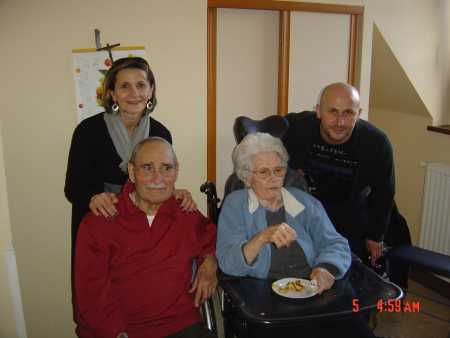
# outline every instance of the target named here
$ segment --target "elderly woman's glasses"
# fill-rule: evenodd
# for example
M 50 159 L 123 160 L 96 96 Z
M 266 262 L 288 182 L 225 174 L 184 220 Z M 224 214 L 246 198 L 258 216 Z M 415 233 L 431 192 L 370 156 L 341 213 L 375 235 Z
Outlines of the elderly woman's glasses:
M 161 176 L 166 177 L 172 175 L 176 168 L 176 166 L 171 164 L 163 164 L 157 169 L 155 167 L 153 164 L 143 164 L 139 166 L 139 169 L 143 174 L 148 175 L 154 175 L 156 171 L 158 171 Z
M 272 174 L 276 177 L 282 177 L 286 174 L 287 168 L 282 166 L 279 166 L 272 169 L 265 167 L 260 168 L 257 170 L 250 170 L 258 179 L 265 180 L 272 176 Z

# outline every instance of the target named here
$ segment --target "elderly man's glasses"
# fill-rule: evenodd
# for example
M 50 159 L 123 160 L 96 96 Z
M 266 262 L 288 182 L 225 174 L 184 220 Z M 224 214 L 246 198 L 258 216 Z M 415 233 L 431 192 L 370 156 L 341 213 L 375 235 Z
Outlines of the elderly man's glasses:
M 163 164 L 157 169 L 155 167 L 153 164 L 143 164 L 138 166 L 139 170 L 140 171 L 146 175 L 153 175 L 156 173 L 156 169 L 161 176 L 165 177 L 169 176 L 173 174 L 176 168 L 176 166 L 172 164 Z
M 272 169 L 265 167 L 260 168 L 257 170 L 250 170 L 258 179 L 265 180 L 272 176 L 272 174 L 276 177 L 282 177 L 286 174 L 287 168 L 282 166 L 279 166 Z

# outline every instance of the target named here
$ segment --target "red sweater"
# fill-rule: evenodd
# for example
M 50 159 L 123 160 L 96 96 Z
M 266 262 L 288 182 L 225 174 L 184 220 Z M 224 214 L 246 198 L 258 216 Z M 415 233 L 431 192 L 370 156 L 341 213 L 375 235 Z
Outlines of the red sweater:
M 145 213 L 136 207 L 129 197 L 129 193 L 134 190 L 134 186 L 128 182 L 119 198 L 118 207 L 118 217 L 106 218 L 89 213 L 81 223 L 76 243 L 75 270 L 75 287 L 77 334 L 84 338 L 116 338 L 121 331 L 127 332 L 130 338 L 164 337 L 202 320 L 198 309 L 194 304 L 193 295 L 188 293 L 192 279 L 192 267 L 195 260 L 200 264 L 202 256 L 215 253 L 216 227 L 198 212 L 190 213 L 182 212 L 177 201 L 172 197 L 161 205 L 150 228 Z

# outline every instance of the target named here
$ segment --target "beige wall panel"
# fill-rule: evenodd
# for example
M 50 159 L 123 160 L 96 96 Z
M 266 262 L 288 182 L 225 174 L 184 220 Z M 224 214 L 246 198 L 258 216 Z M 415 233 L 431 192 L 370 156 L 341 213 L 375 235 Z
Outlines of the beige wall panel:
M 289 97 L 288 108 L 290 112 L 294 111 L 311 110 L 316 103 L 319 92 L 326 85 L 332 82 L 341 81 L 346 82 L 348 69 L 348 55 L 350 20 L 350 16 L 345 14 L 312 13 L 308 12 L 291 12 L 291 35 L 289 89 Z
M 0 249 L 7 249 L 11 248 L 11 240 L 12 242 L 11 233 L 10 218 L 8 205 L 7 190 L 7 186 L 5 174 L 4 163 L 3 147 L 2 136 L 2 131 L 1 120 L 0 123 Z
M 231 153 L 235 143 L 233 132 L 233 124 L 236 117 L 243 115 L 258 119 L 276 113 L 277 88 L 278 50 L 278 12 L 250 10 L 219 9 L 217 17 L 217 161 L 217 185 L 219 197 L 223 195 L 223 189 L 226 178 L 232 173 Z
M 46 0 L 39 2 L 27 0 L 20 1 L 2 0 L 0 4 L 0 58 L 2 82 L 0 119 L 2 127 L 9 210 L 27 330 L 29 338 L 66 338 L 75 337 L 72 313 L 70 279 L 70 206 L 64 196 L 63 189 L 69 145 L 76 121 L 74 82 L 72 76 L 72 48 L 94 47 L 94 29 L 99 28 L 102 33 L 102 43 L 120 43 L 124 46 L 143 45 L 156 77 L 158 102 L 154 116 L 171 130 L 181 166 L 178 187 L 189 189 L 203 210 L 206 198 L 199 192 L 199 185 L 206 180 L 206 0 L 177 1 L 173 0 L 137 0 L 130 4 L 118 1 L 95 0 L 84 2 Z
M 20 301 L 20 288 L 17 282 L 17 271 L 16 262 L 14 258 L 14 250 L 12 246 L 11 232 L 6 185 L 2 139 L 2 128 L 0 122 L 0 305 L 0 337 L 15 338 L 23 338 L 26 333 L 23 318 L 23 312 L 22 305 Z
M 366 19 L 375 23 L 401 65 L 432 117 L 432 124 L 450 124 L 450 110 L 448 104 L 448 100 L 450 61 L 448 47 L 447 32 L 449 28 L 448 17 L 448 0 L 425 1 L 421 0 L 382 0 L 372 1 L 366 0 Z
M 386 132 L 393 146 L 395 159 L 396 179 L 396 200 L 398 204 L 400 212 L 404 215 L 408 222 L 414 244 L 418 244 L 420 233 L 422 215 L 423 193 L 425 169 L 422 164 L 425 162 L 438 162 L 450 165 L 450 139 L 449 135 L 432 132 L 426 130 L 427 125 L 431 125 L 431 118 L 416 115 L 412 115 L 407 112 L 391 111 L 386 109 L 372 108 L 369 113 L 371 122 Z
M 12 290 L 9 284 L 9 274 L 5 257 L 5 250 L 0 248 L 0 301 L 2 305 L 0 308 L 0 337 L 18 338 L 16 328 L 16 324 L 14 316 L 14 310 L 11 295 Z
M 93 28 L 101 29 L 103 42 L 146 46 L 148 56 L 158 81 L 158 107 L 154 113 L 156 118 L 166 124 L 173 134 L 176 148 L 181 164 L 179 187 L 189 188 L 204 210 L 204 198 L 197 189 L 206 176 L 206 0 L 177 1 L 173 0 L 137 0 L 129 7 L 118 1 L 94 0 L 84 3 L 64 1 L 1 0 L 0 5 L 0 38 L 3 87 L 0 93 L 0 119 L 2 127 L 7 189 L 0 181 L 0 194 L 1 246 L 11 242 L 5 221 L 8 209 L 21 286 L 28 336 L 32 338 L 49 337 L 68 338 L 75 337 L 71 311 L 69 230 L 70 208 L 62 194 L 69 142 L 76 123 L 74 88 L 71 70 L 71 48 L 94 47 Z M 394 51 L 405 68 L 418 89 L 428 88 L 425 93 L 435 89 L 428 79 L 436 79 L 435 72 L 423 72 L 424 66 L 435 54 L 436 29 L 432 19 L 437 17 L 433 11 L 423 11 L 421 6 L 432 6 L 435 2 L 398 0 L 399 10 L 392 10 L 391 1 L 385 0 L 369 1 L 328 1 L 317 0 L 321 2 L 345 3 L 365 5 L 361 79 L 361 106 L 367 111 L 369 96 L 372 37 L 372 26 L 375 19 L 391 45 L 398 45 Z M 269 68 L 260 65 L 260 73 L 273 74 L 270 81 L 263 84 L 276 86 L 277 33 L 264 28 L 264 41 L 272 46 L 273 54 L 265 54 L 259 49 L 257 58 L 245 63 L 245 68 L 257 68 L 253 64 L 259 58 L 274 59 Z M 399 198 L 399 205 L 413 223 L 421 204 L 407 203 L 403 196 L 413 196 L 420 188 L 420 182 L 412 185 L 414 192 L 405 191 Z M 270 102 L 244 111 L 275 112 L 276 90 L 261 90 L 260 99 Z M 427 134 L 423 137 L 437 139 L 432 148 L 442 152 L 442 161 L 448 159 L 448 136 Z M 439 156 L 419 156 L 408 147 L 400 151 L 421 160 L 440 160 Z M 244 93 L 248 92 L 246 77 L 234 86 Z M 421 30 L 420 34 L 412 33 L 402 41 L 410 24 Z M 241 39 L 247 34 L 245 24 L 236 28 L 237 37 Z M 394 127 L 400 130 L 409 123 L 410 119 L 406 117 Z M 421 53 L 411 53 L 411 46 L 421 45 Z M 229 111 L 236 112 L 232 97 Z M 423 13 L 430 13 L 426 17 L 431 19 L 424 24 Z M 224 150 L 219 153 L 229 159 L 231 148 L 226 155 Z M 4 194 L 7 190 L 8 205 L 4 204 Z M 405 15 L 405 20 L 399 21 L 398 13 Z M 433 95 L 421 95 L 425 102 Z M 232 141 L 231 126 L 222 130 L 228 131 Z M 418 181 L 412 177 L 408 182 Z M 273 26 L 279 28 L 274 19 Z

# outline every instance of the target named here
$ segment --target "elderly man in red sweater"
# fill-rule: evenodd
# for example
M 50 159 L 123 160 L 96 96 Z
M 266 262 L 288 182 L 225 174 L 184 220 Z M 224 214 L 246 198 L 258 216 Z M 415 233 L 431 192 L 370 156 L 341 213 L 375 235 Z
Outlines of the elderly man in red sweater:
M 110 218 L 88 214 L 81 223 L 76 245 L 75 268 L 75 290 L 77 333 L 81 338 L 96 338 L 205 337 L 212 336 L 203 325 L 198 306 L 213 294 L 217 283 L 216 273 L 217 265 L 215 257 L 216 228 L 200 212 L 186 213 L 181 211 L 179 202 L 172 196 L 178 173 L 178 162 L 172 147 L 167 141 L 157 137 L 146 139 L 137 145 L 128 167 L 130 181 L 125 185 L 117 203 L 118 215 Z M 194 274 L 194 265 L 199 267 Z

